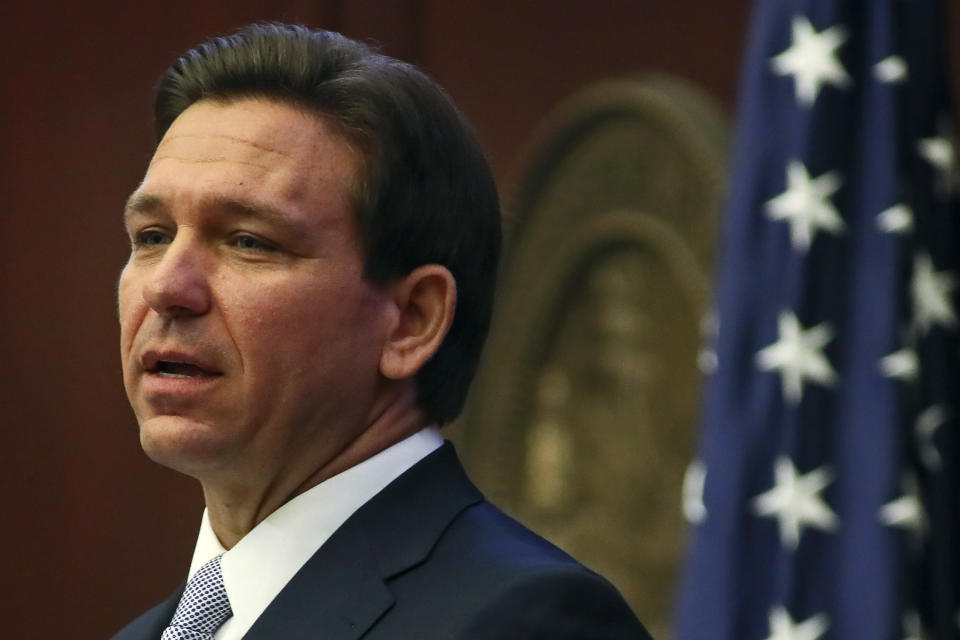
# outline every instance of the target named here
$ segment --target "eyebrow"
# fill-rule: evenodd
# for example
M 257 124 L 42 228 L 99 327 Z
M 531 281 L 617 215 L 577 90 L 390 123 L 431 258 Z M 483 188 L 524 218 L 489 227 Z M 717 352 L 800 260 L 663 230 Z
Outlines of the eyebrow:
M 199 204 L 200 208 L 217 209 L 233 213 L 241 217 L 266 219 L 289 225 L 293 223 L 293 217 L 286 214 L 283 210 L 266 203 L 227 197 L 212 196 L 202 200 Z M 157 194 L 137 192 L 130 196 L 125 205 L 123 214 L 124 220 L 141 213 L 168 213 L 168 208 L 163 198 Z
M 166 211 L 167 208 L 162 198 L 153 194 L 136 192 L 129 197 L 126 202 L 123 211 L 124 221 L 136 213 L 145 213 L 161 211 Z

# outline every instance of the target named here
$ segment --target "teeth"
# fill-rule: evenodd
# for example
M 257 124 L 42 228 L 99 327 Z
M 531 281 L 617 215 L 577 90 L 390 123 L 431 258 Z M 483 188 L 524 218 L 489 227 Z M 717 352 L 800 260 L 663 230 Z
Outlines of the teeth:
M 186 378 L 210 375 L 198 366 L 187 363 L 167 361 L 160 361 L 157 365 L 155 372 L 163 377 L 180 378 Z

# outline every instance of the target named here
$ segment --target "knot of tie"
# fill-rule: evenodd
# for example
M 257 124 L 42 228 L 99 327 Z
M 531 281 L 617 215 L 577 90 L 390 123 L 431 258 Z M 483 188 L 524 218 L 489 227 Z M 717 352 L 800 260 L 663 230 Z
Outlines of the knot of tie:
M 217 556 L 202 566 L 188 582 L 171 622 L 161 636 L 161 640 L 212 640 L 213 635 L 226 619 L 232 615 L 232 611 L 223 582 L 221 568 L 221 557 Z

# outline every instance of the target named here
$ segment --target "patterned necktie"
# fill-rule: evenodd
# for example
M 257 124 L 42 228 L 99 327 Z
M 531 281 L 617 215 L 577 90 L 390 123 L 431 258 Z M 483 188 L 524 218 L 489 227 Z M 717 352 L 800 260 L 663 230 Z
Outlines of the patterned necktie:
M 223 582 L 221 570 L 221 557 L 217 556 L 202 566 L 189 581 L 178 605 L 172 620 L 161 636 L 161 640 L 212 640 L 215 632 L 232 613 L 231 608 Z

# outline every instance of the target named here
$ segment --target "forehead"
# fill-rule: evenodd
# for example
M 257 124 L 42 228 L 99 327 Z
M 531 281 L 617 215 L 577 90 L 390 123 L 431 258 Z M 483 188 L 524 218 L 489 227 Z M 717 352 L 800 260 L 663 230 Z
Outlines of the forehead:
M 232 195 L 253 191 L 259 196 L 290 203 L 319 198 L 332 205 L 347 204 L 359 168 L 359 156 L 343 135 L 323 117 L 291 105 L 261 98 L 246 98 L 225 102 L 207 100 L 193 104 L 174 121 L 157 147 L 139 191 L 171 191 L 178 195 L 211 195 L 211 191 L 228 191 Z

